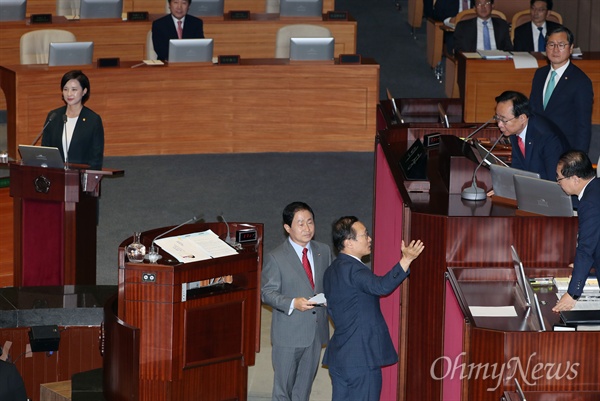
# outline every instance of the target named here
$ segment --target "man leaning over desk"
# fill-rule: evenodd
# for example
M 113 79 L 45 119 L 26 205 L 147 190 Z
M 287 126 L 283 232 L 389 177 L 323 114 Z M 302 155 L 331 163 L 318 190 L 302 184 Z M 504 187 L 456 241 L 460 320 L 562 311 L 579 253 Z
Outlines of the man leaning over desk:
M 152 37 L 154 50 L 157 54 L 158 60 L 168 60 L 169 41 L 172 39 L 199 39 L 204 38 L 203 27 L 203 21 L 196 17 L 187 14 L 192 0 L 169 0 L 169 5 L 171 13 L 153 22 L 152 27 Z

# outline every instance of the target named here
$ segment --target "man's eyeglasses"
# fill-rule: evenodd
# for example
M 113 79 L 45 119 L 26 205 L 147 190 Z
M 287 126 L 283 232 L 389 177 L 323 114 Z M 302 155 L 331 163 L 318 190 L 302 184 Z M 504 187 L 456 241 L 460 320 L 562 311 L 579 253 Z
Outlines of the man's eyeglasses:
M 570 178 L 570 176 L 568 177 L 560 177 L 560 179 L 557 175 L 556 178 L 557 183 L 561 183 L 559 182 L 562 181 L 562 180 Z
M 501 123 L 505 124 L 510 121 L 516 119 L 514 118 L 518 118 L 516 116 L 512 118 L 508 119 L 505 119 L 497 115 L 494 115 L 494 120 L 496 120 L 498 122 L 503 122 Z
M 486 7 L 491 5 L 491 2 L 489 1 L 482 3 L 477 3 L 475 6 L 479 8 Z
M 561 43 L 549 42 L 546 44 L 546 48 L 553 50 L 554 50 L 557 46 L 560 51 L 562 51 L 570 45 L 567 43 Z

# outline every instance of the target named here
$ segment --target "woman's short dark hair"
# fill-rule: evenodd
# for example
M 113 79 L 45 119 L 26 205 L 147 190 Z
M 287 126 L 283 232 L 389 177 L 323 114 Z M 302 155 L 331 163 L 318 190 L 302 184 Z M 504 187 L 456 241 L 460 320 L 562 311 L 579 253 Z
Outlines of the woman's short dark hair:
M 61 92 L 67 83 L 67 82 L 73 79 L 77 80 L 80 84 L 83 90 L 87 89 L 86 93 L 82 96 L 82 105 L 89 99 L 90 93 L 90 83 L 88 77 L 80 70 L 71 70 L 63 75 L 61 82 Z
M 359 221 L 357 217 L 353 216 L 345 216 L 340 218 L 333 224 L 332 233 L 332 238 L 334 247 L 339 251 L 342 251 L 344 248 L 344 241 L 350 239 L 356 239 L 356 232 L 352 226 L 355 223 Z

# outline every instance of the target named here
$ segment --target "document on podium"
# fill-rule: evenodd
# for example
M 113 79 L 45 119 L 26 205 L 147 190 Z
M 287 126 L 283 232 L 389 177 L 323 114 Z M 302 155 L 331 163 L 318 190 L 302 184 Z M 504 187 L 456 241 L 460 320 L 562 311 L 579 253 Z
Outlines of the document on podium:
M 238 254 L 238 252 L 230 246 L 211 230 L 178 236 L 163 238 L 156 241 L 159 246 L 174 257 L 181 263 L 187 263 L 227 256 Z

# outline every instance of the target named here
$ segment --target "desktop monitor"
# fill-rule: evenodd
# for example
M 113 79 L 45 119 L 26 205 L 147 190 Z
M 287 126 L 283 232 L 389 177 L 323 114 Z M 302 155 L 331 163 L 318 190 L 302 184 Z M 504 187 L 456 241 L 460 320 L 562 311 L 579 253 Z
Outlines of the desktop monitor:
M 450 128 L 450 125 L 448 116 L 445 109 L 444 108 L 441 103 L 438 103 L 438 109 L 440 118 L 440 122 L 442 123 L 445 128 Z
M 48 66 L 66 66 L 87 65 L 92 64 L 93 56 L 93 42 L 51 42 L 49 49 L 49 57 Z
M 123 8 L 123 0 L 81 0 L 80 5 L 80 19 L 90 19 L 113 18 L 122 18 Z
M 0 21 L 24 21 L 26 18 L 26 0 L 0 0 Z
M 213 52 L 213 39 L 171 39 L 169 43 L 168 63 L 193 62 L 212 62 Z
M 561 217 L 569 217 L 574 216 L 572 201 L 571 197 L 564 192 L 557 182 L 518 175 L 513 176 L 518 209 L 539 215 Z
M 326 37 L 324 38 L 290 38 L 290 60 L 313 61 L 332 61 L 334 58 L 334 37 Z
M 528 280 L 525 274 L 523 264 L 514 246 L 511 244 L 511 252 L 513 263 L 514 268 L 517 280 L 517 291 L 522 297 L 526 305 L 529 306 L 531 305 L 533 300 L 532 297 L 533 296 L 532 291 L 528 285 Z
M 396 104 L 395 100 L 392 96 L 390 90 L 386 88 L 387 97 L 391 104 L 393 112 L 393 117 L 394 123 L 398 124 L 400 123 L 404 124 L 404 120 Z
M 280 17 L 317 17 L 322 18 L 322 14 L 323 4 L 322 0 L 280 0 Z
M 188 14 L 198 17 L 215 16 L 224 16 L 224 0 L 193 0 L 189 7 Z

